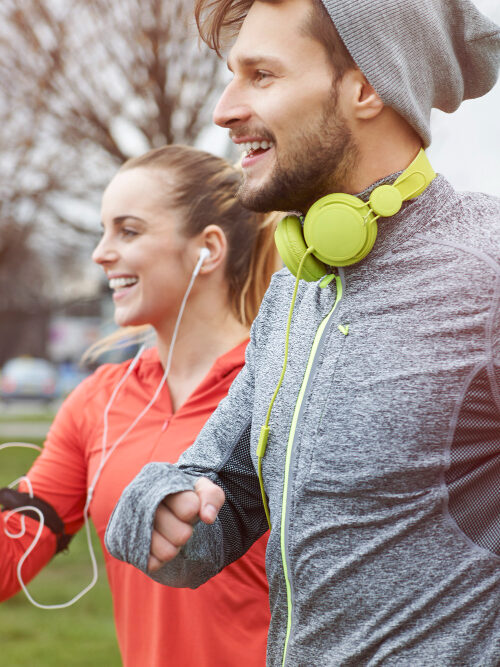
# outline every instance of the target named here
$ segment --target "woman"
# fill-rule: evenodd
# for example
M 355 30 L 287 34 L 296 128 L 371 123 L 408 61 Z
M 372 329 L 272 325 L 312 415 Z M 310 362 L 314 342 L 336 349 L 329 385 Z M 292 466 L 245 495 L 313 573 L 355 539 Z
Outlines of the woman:
M 28 504 L 37 506 L 46 521 L 39 541 L 22 566 L 22 580 L 28 582 L 81 527 L 87 511 L 102 542 L 109 516 L 124 488 L 149 460 L 176 461 L 181 452 L 188 447 L 224 395 L 243 364 L 249 326 L 278 261 L 273 242 L 274 222 L 243 209 L 234 197 L 240 181 L 239 172 L 223 160 L 184 146 L 166 146 L 126 162 L 106 189 L 102 204 L 103 235 L 92 257 L 104 269 L 114 296 L 115 320 L 127 335 L 155 330 L 156 346 L 141 353 L 133 362 L 102 365 L 68 397 L 54 421 L 42 452 L 19 489 L 35 496 Z M 245 556 L 198 590 L 172 589 L 160 586 L 135 569 L 104 554 L 112 593 L 117 634 L 124 665 L 148 665 L 205 666 L 264 665 L 269 612 L 264 564 L 266 535 Z M 0 527 L 0 597 L 5 600 L 20 588 L 15 568 L 42 524 L 25 517 L 25 533 L 19 540 L 8 537 L 21 531 L 21 516 L 17 513 L 9 518 L 7 533 Z M 63 531 L 51 514 L 47 502 L 64 524 Z M 26 496 L 19 496 L 18 505 L 26 505 Z

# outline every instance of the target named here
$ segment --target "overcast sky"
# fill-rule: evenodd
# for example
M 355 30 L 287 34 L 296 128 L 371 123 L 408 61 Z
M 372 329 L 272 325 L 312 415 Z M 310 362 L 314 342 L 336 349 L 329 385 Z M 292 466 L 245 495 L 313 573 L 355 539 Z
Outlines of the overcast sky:
M 500 81 L 487 95 L 479 99 L 464 102 L 454 114 L 447 114 L 434 109 L 431 121 L 433 140 L 428 153 L 435 170 L 445 175 L 457 189 L 480 191 L 500 196 Z M 204 134 L 199 144 L 201 148 L 223 155 L 227 149 L 227 130 L 214 127 Z M 479 9 L 500 25 L 500 0 L 474 0 Z

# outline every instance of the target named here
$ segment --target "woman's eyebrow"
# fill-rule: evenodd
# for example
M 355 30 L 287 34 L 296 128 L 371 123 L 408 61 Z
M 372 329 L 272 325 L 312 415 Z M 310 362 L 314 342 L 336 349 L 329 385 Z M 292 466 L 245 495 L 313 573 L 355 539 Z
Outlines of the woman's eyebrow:
M 118 226 L 124 223 L 125 221 L 130 220 L 135 220 L 145 224 L 147 222 L 146 221 L 139 217 L 132 215 L 123 215 L 119 216 L 116 216 L 112 221 L 114 225 Z

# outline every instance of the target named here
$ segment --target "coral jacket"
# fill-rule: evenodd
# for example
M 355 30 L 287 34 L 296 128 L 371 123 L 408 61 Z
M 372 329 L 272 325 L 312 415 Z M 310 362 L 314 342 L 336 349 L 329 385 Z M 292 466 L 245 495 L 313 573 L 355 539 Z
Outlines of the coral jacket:
M 115 559 L 104 549 L 106 568 L 112 593 L 118 641 L 125 666 L 230 667 L 264 665 L 270 612 L 264 560 L 267 538 L 266 534 L 244 556 L 197 590 L 170 588 L 156 583 L 131 566 Z M 246 341 L 217 359 L 206 377 L 182 406 L 173 414 L 168 387 L 164 386 L 156 402 L 118 446 L 106 464 L 96 487 L 90 507 L 90 514 L 102 544 L 108 519 L 124 488 L 149 461 L 174 461 L 190 444 L 223 397 L 244 363 Z M 130 362 L 102 366 L 70 395 L 61 408 L 49 432 L 43 451 L 28 474 L 35 494 L 52 505 L 64 521 L 67 533 L 81 529 L 87 490 L 101 460 L 104 410 L 115 387 L 126 371 Z M 109 413 L 108 451 L 148 403 L 159 384 L 163 371 L 156 349 L 145 351 L 117 394 Z M 15 570 L 18 560 L 30 543 L 39 523 L 27 518 L 27 535 L 21 540 L 8 539 L 0 525 L 0 551 L 3 560 L 0 575 L 0 599 L 7 598 L 19 589 Z M 42 539 L 23 567 L 23 579 L 28 581 L 50 560 L 55 550 L 55 538 L 48 528 L 44 528 Z M 9 521 L 10 532 L 16 532 L 16 517 Z

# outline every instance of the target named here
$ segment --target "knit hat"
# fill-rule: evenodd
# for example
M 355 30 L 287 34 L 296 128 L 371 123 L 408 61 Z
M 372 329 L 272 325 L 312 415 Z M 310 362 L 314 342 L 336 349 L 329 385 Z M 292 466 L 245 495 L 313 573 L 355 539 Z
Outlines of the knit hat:
M 500 27 L 481 13 L 470 0 L 322 0 L 344 43 L 357 65 L 385 103 L 400 113 L 420 135 L 426 147 L 431 143 L 430 112 L 433 107 L 449 112 L 455 111 L 464 100 L 482 96 L 492 88 L 497 78 L 500 61 Z

